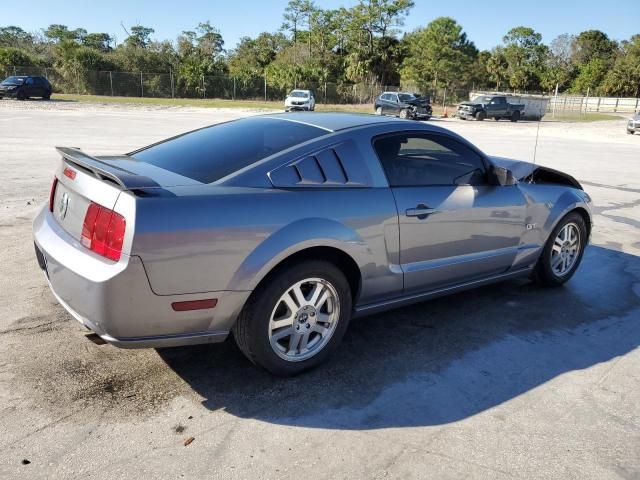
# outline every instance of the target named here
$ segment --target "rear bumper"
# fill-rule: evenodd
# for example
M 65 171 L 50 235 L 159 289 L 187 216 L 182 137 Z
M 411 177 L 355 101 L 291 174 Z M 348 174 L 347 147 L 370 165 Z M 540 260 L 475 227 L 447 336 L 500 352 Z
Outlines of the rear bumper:
M 224 340 L 250 293 L 225 291 L 178 295 L 157 295 L 152 291 L 141 259 L 136 256 L 124 256 L 117 262 L 111 262 L 87 250 L 61 228 L 45 206 L 33 222 L 34 238 L 37 256 L 54 296 L 65 309 L 83 325 L 111 344 L 125 348 L 160 347 L 220 342 Z M 200 300 L 208 298 L 218 298 L 218 304 L 212 309 L 177 312 L 173 310 L 172 303 L 178 301 Z

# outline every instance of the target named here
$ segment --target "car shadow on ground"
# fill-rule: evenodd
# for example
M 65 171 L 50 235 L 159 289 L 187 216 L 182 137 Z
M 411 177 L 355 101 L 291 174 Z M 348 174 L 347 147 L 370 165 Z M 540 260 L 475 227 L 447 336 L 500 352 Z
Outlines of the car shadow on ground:
M 203 405 L 212 410 L 223 409 L 234 415 L 275 423 L 321 428 L 361 429 L 437 425 L 461 420 L 508 401 L 567 372 L 583 369 L 628 353 L 640 345 L 640 257 L 594 246 L 587 250 L 580 270 L 564 288 L 552 289 L 537 286 L 526 280 L 510 281 L 353 321 L 341 346 L 328 364 L 296 378 L 280 379 L 258 370 L 245 359 L 230 339 L 221 345 L 158 350 L 160 357 L 203 398 Z

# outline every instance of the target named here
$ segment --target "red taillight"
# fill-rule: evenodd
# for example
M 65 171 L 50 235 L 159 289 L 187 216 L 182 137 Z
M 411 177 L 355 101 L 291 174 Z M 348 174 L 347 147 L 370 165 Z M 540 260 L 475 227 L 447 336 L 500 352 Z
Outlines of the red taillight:
M 120 259 L 125 231 L 126 225 L 125 217 L 107 208 L 92 202 L 88 207 L 83 224 L 81 240 L 83 245 L 98 254 L 115 261 Z
M 55 193 L 58 181 L 57 177 L 54 176 L 54 179 L 51 187 L 49 201 L 49 208 L 50 212 L 53 212 L 54 204 Z

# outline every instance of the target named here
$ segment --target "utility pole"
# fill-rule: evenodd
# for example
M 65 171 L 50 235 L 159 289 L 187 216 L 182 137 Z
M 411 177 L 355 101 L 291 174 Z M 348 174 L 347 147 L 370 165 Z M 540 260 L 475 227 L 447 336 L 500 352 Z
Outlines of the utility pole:
M 559 85 L 557 82 L 555 89 L 554 101 L 552 114 L 552 118 L 556 119 L 555 118 L 555 115 L 556 109 L 558 93 Z

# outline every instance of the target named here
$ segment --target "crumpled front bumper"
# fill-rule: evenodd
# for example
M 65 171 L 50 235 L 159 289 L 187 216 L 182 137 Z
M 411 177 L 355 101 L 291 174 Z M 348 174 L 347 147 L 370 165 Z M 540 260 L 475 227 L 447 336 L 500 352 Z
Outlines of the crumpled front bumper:
M 475 111 L 471 111 L 464 109 L 458 109 L 456 113 L 458 117 L 468 119 L 474 119 L 475 117 Z

